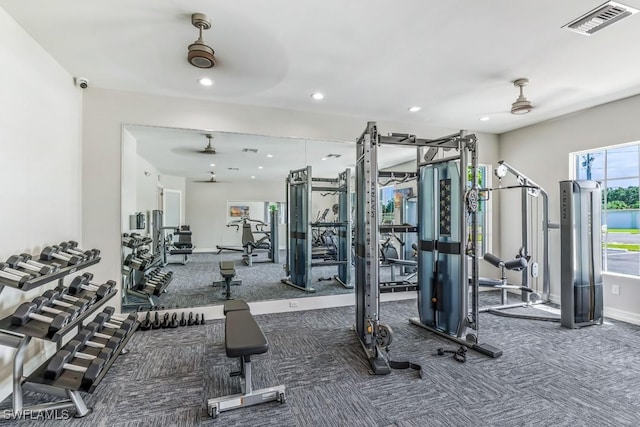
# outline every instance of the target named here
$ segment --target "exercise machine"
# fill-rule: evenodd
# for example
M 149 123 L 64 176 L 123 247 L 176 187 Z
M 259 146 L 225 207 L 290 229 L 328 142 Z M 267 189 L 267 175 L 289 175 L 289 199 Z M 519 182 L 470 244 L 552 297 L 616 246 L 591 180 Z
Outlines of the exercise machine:
M 182 225 L 178 227 L 163 227 L 163 229 L 170 229 L 174 231 L 165 237 L 165 247 L 163 251 L 163 265 L 170 264 L 168 257 L 171 255 L 178 255 L 182 257 L 181 264 L 185 266 L 188 261 L 188 255 L 192 254 L 195 247 L 192 242 L 192 232 L 189 225 Z
M 418 318 L 410 319 L 411 323 L 491 357 L 499 357 L 502 352 L 492 346 L 479 343 L 478 283 L 477 234 L 478 187 L 476 180 L 467 189 L 467 172 L 477 175 L 477 152 L 476 137 L 463 131 L 437 139 L 425 139 L 406 134 L 380 135 L 375 122 L 368 122 L 366 129 L 357 140 L 356 171 L 355 267 L 356 273 L 356 331 L 374 374 L 389 374 L 390 366 L 381 351 L 391 332 L 379 319 L 379 236 L 381 232 L 410 232 L 412 226 L 379 226 L 379 191 L 378 148 L 384 144 L 400 147 L 415 147 L 417 155 L 418 217 L 418 272 Z M 474 332 L 466 334 L 468 327 Z M 470 267 L 470 284 L 467 276 Z
M 278 225 L 277 211 L 272 211 L 270 215 L 271 225 L 260 220 L 252 219 L 246 216 L 240 218 L 227 224 L 227 227 L 235 227 L 238 232 L 242 226 L 242 247 L 234 247 L 217 245 L 218 254 L 225 250 L 239 252 L 243 253 L 242 258 L 244 263 L 248 266 L 252 266 L 254 262 L 270 262 L 275 263 L 279 262 L 278 248 L 273 243 L 274 235 L 277 243 Z M 256 250 L 266 250 L 269 258 L 255 261 L 252 259 L 257 256 Z M 260 234 L 263 236 L 256 240 L 255 234 Z M 252 225 L 255 225 L 255 230 L 252 229 Z M 269 231 L 264 229 L 269 226 Z
M 591 325 L 601 325 L 603 321 L 602 239 L 601 234 L 601 190 L 598 182 L 581 180 L 579 181 L 560 181 L 560 188 L 561 280 L 561 325 L 568 328 L 576 328 Z
M 311 293 L 316 291 L 311 285 L 311 272 L 313 267 L 336 266 L 338 270 L 336 275 L 331 278 L 346 289 L 354 288 L 351 282 L 351 262 L 352 258 L 351 245 L 351 170 L 347 169 L 339 174 L 337 178 L 323 178 L 313 177 L 311 165 L 304 168 L 290 171 L 286 181 L 286 196 L 287 214 L 286 243 L 287 261 L 285 268 L 287 277 L 281 282 L 295 288 Z M 311 221 L 310 216 L 313 192 L 320 192 L 338 195 L 337 221 Z M 332 229 L 336 241 L 336 255 L 331 259 L 314 259 L 312 240 L 314 229 L 321 230 Z
M 508 313 L 504 310 L 515 308 L 549 303 L 550 299 L 549 233 L 551 229 L 558 229 L 560 225 L 549 222 L 549 209 L 548 194 L 546 190 L 530 178 L 506 162 L 501 160 L 494 172 L 500 181 L 500 186 L 492 188 L 479 188 L 480 193 L 489 195 L 493 192 L 500 191 L 515 190 L 520 192 L 521 243 L 517 254 L 512 260 L 504 261 L 492 254 L 485 254 L 484 259 L 496 267 L 501 268 L 502 276 L 500 280 L 480 278 L 479 285 L 485 287 L 492 287 L 501 290 L 501 305 L 481 307 L 479 311 L 508 317 L 547 321 L 560 321 L 555 317 Z M 531 251 L 533 244 L 537 244 L 537 233 L 532 236 L 532 228 L 539 226 L 533 218 L 532 209 L 535 200 L 541 200 L 542 217 L 541 226 L 542 254 L 542 291 L 533 287 L 532 279 L 539 277 L 540 265 L 534 257 L 537 251 Z M 511 285 L 507 283 L 505 270 L 520 271 L 520 284 Z M 520 290 L 520 302 L 511 303 L 507 301 L 507 290 Z M 515 184 L 502 186 L 503 179 L 508 175 L 512 175 L 515 179 Z

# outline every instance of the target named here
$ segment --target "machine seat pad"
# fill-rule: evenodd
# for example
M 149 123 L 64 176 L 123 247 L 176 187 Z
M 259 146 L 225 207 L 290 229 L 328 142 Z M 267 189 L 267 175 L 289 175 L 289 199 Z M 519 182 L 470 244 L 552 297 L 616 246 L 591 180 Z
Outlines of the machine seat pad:
M 229 300 L 224 303 L 223 311 L 225 315 L 229 312 L 236 311 L 249 311 L 250 309 L 248 305 L 245 301 L 241 300 Z
M 231 278 L 235 277 L 235 270 L 221 270 L 220 272 L 222 277 L 225 278 Z
M 498 279 L 488 278 L 484 277 L 480 277 L 479 276 L 478 281 L 479 286 L 484 287 L 491 287 L 502 286 L 503 284 L 502 280 Z M 471 281 L 471 278 L 468 279 Z
M 268 341 L 260 328 L 249 311 L 245 310 L 227 312 L 225 324 L 225 343 L 226 353 L 228 357 L 245 357 L 258 354 L 266 353 L 268 350 Z
M 169 252 L 170 255 L 190 255 L 193 253 L 192 249 L 171 249 Z
M 402 266 L 410 266 L 417 267 L 417 261 L 410 260 L 406 260 L 391 258 L 387 258 L 386 261 L 390 264 L 392 264 Z

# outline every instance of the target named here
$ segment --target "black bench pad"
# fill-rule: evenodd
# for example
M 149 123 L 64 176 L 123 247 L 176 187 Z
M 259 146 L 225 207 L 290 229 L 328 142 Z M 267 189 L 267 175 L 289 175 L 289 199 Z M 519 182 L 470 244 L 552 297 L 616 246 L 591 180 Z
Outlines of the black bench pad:
M 238 357 L 249 356 L 268 352 L 268 344 L 267 339 L 249 311 L 245 310 L 231 311 L 227 313 L 225 324 L 225 341 L 226 353 L 228 357 Z
M 226 316 L 228 312 L 237 311 L 242 311 L 244 310 L 249 311 L 250 309 L 248 305 L 245 301 L 241 300 L 229 300 L 224 303 L 223 311 Z
M 394 258 L 387 258 L 386 260 L 389 264 L 393 264 L 403 266 L 408 266 L 417 267 L 417 261 L 407 260 L 398 259 Z
M 169 251 L 169 255 L 189 255 L 193 253 L 192 249 L 172 249 Z

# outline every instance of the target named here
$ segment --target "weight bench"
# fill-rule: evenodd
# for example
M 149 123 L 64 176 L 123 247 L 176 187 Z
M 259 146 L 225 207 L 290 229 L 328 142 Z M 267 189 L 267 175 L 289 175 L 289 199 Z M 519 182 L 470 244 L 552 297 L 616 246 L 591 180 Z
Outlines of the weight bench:
M 285 386 L 281 385 L 257 390 L 253 390 L 252 383 L 252 373 L 251 356 L 266 353 L 268 349 L 268 341 L 248 309 L 247 304 L 243 301 L 239 300 L 225 303 L 224 310 L 226 315 L 225 324 L 225 347 L 227 356 L 239 358 L 239 371 L 231 373 L 231 376 L 241 376 L 241 393 L 227 396 L 209 399 L 207 403 L 208 414 L 215 419 L 223 411 L 274 401 L 285 404 Z
M 235 263 L 232 261 L 220 261 L 219 263 L 220 273 L 223 279 L 222 281 L 214 281 L 212 286 L 226 285 L 225 297 L 227 300 L 231 300 L 231 285 L 240 285 L 242 280 L 232 280 L 236 274 L 235 267 Z

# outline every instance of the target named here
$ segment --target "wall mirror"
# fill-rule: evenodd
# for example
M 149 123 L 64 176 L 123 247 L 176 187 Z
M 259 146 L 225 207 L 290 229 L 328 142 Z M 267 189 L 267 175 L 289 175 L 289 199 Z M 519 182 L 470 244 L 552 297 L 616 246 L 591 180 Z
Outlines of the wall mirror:
M 313 177 L 336 178 L 355 164 L 355 144 L 351 142 L 325 141 L 187 129 L 124 125 L 122 146 L 122 233 L 123 311 L 144 310 L 154 307 L 181 308 L 222 304 L 228 297 L 250 301 L 293 298 L 354 292 L 332 280 L 337 266 L 313 267 L 311 275 L 313 293 L 282 283 L 289 273 L 284 267 L 287 262 L 287 178 L 291 171 L 311 166 Z M 336 219 L 339 194 L 331 191 L 314 192 L 307 214 L 311 221 L 331 222 Z M 322 231 L 313 233 L 314 249 L 322 259 L 331 260 L 335 251 L 333 240 Z M 227 287 L 221 262 L 235 272 Z

